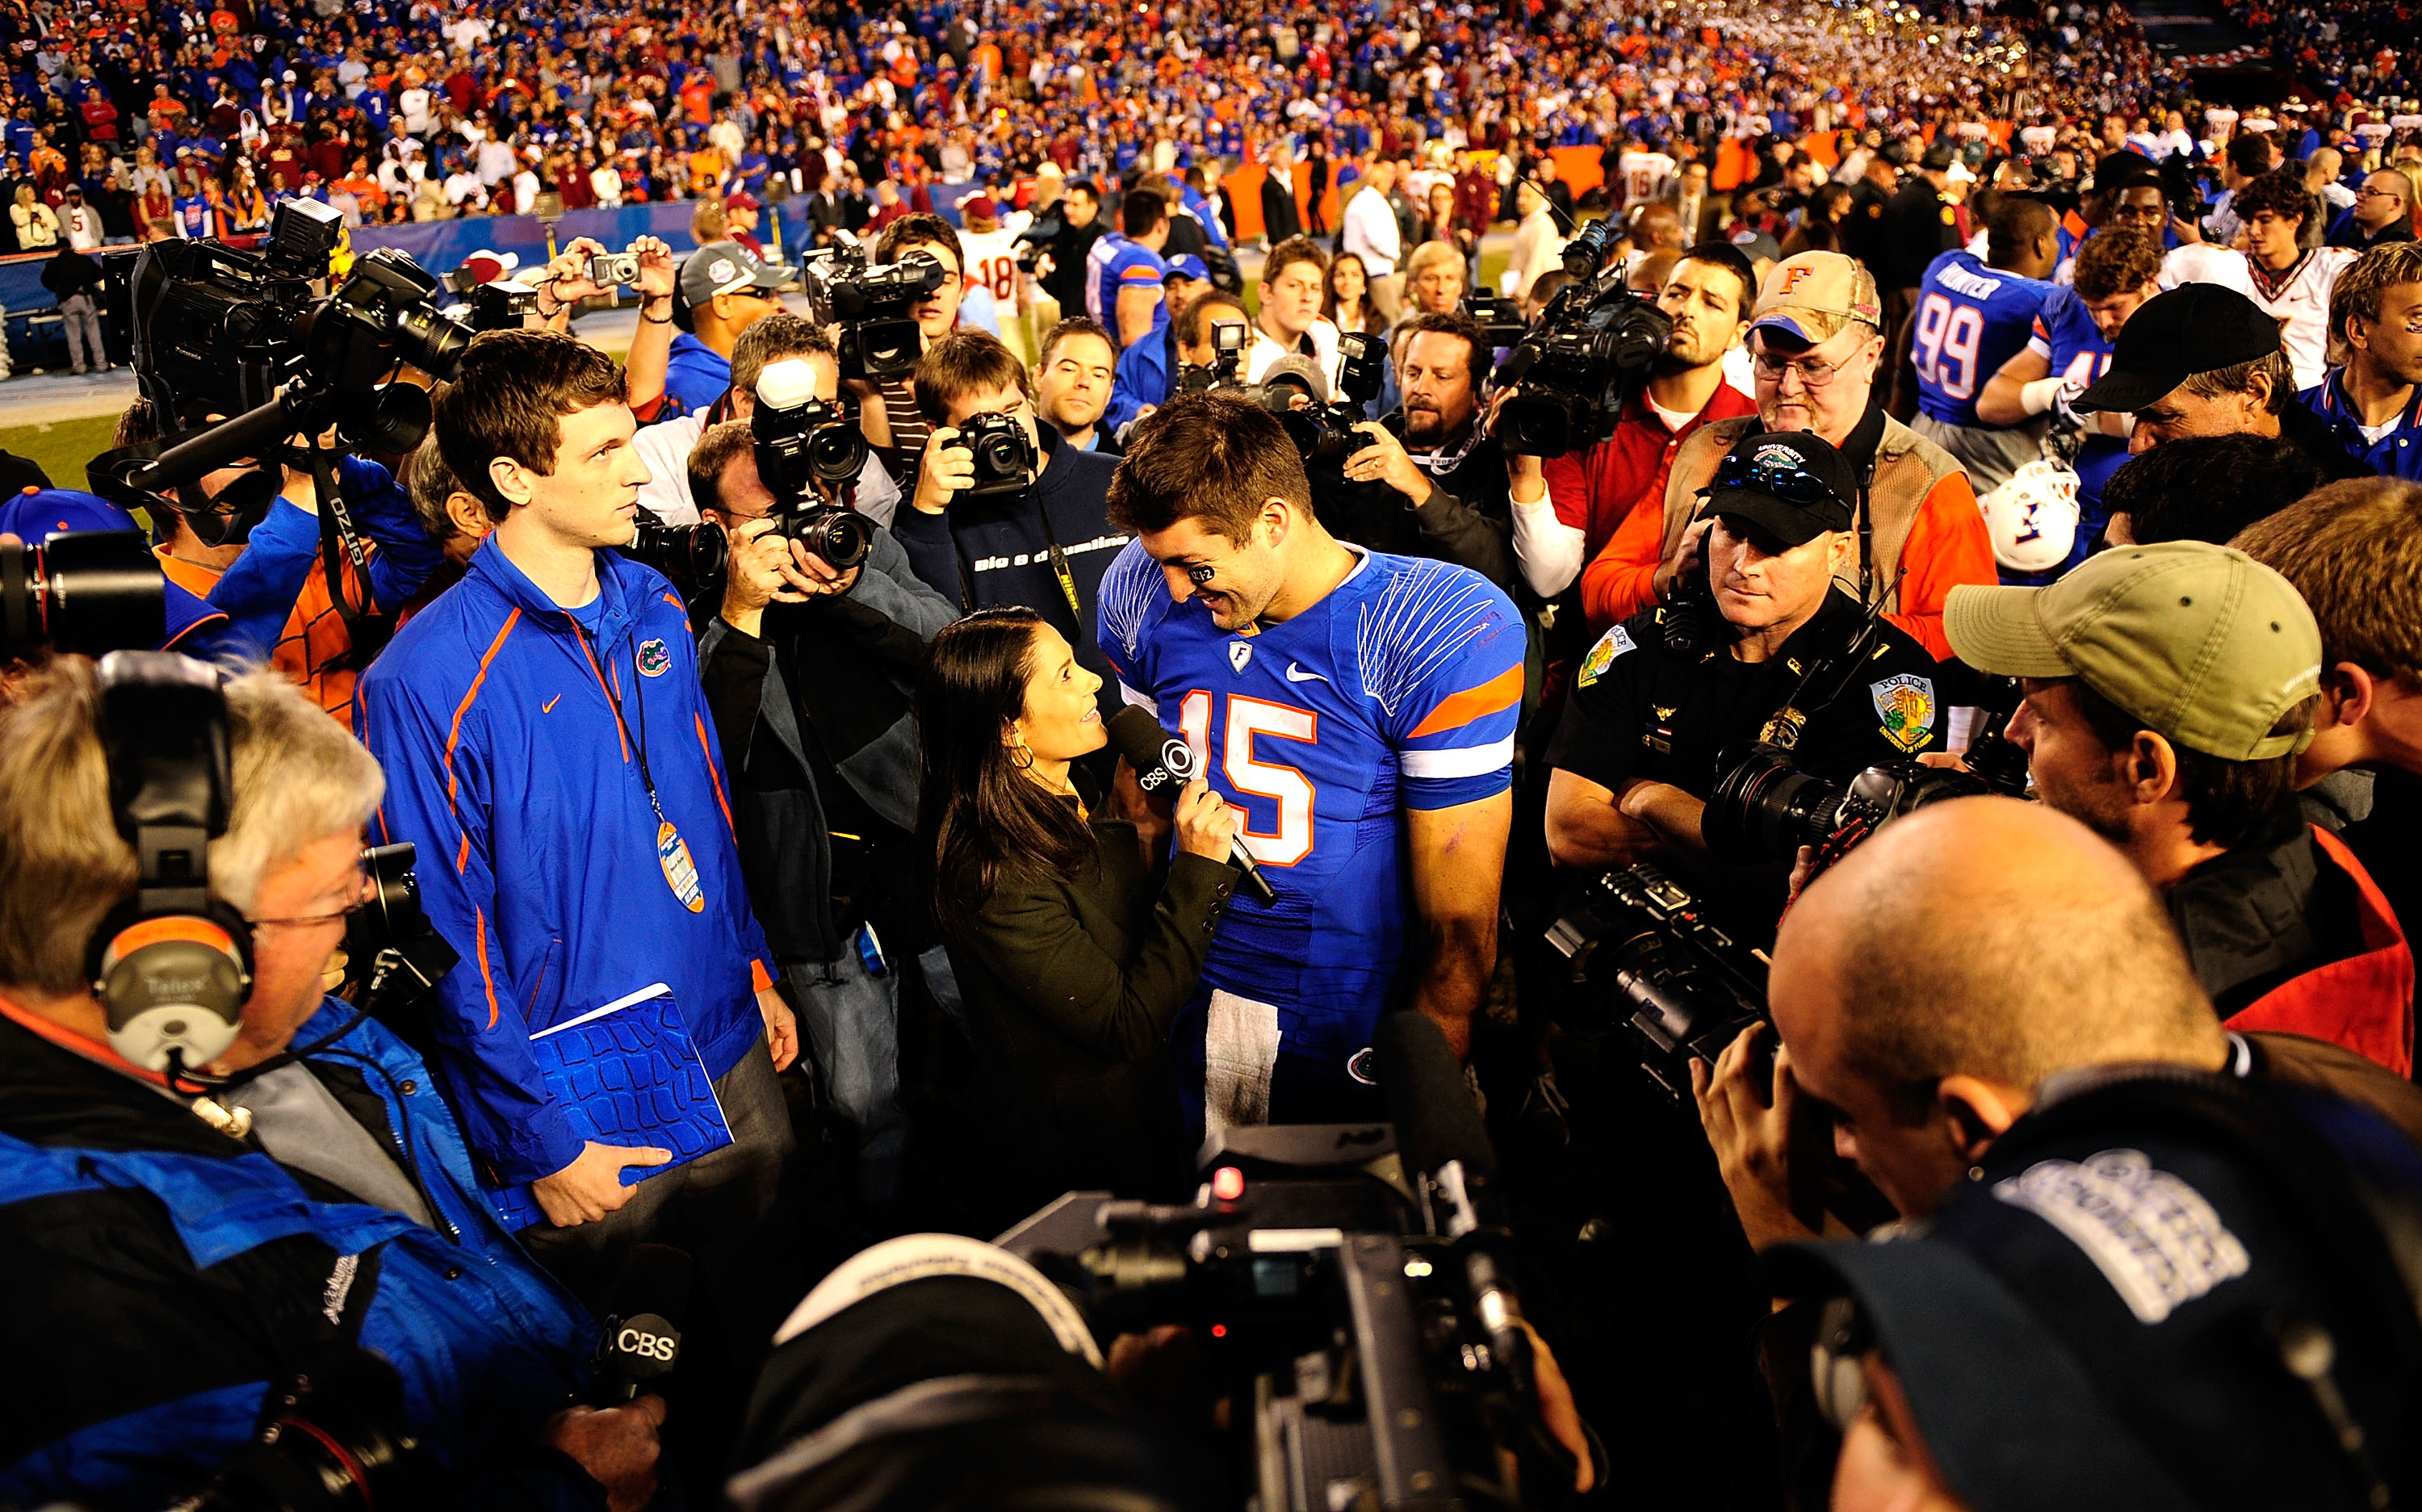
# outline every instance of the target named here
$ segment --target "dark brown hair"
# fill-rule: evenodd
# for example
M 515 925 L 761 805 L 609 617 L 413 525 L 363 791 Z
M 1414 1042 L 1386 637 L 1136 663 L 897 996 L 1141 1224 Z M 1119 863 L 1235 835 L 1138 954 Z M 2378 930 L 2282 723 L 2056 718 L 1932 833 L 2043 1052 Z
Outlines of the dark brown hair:
M 1110 347 L 1114 360 L 1119 344 L 1102 325 L 1087 317 L 1079 315 L 1063 318 L 1046 334 L 1039 349 L 1038 367 L 1047 366 L 1051 362 L 1054 351 L 1061 342 L 1070 337 L 1083 335 L 1098 338 Z
M 1174 338 L 1179 345 L 1190 348 L 1200 346 L 1207 338 L 1206 322 L 1212 309 L 1224 307 L 1235 311 L 1239 323 L 1250 324 L 1250 315 L 1239 297 L 1207 286 L 1187 303 L 1174 318 Z
M 1250 400 L 1215 391 L 1176 396 L 1138 424 L 1109 490 L 1109 518 L 1117 528 L 1139 532 L 1165 530 L 1181 519 L 1199 518 L 1203 529 L 1234 542 L 1244 542 L 1268 498 L 1280 497 L 1310 513 L 1311 492 L 1298 449 L 1275 417 Z
M 2303 164 L 2291 163 L 2259 176 L 2236 194 L 2229 208 L 2241 223 L 2249 225 L 2256 214 L 2267 212 L 2282 219 L 2297 221 L 2301 228 L 2310 227 L 2318 218 L 2319 198 L 2305 185 Z
M 2262 820 L 2293 788 L 2295 754 L 2241 763 L 2210 755 L 2169 740 L 2177 761 L 2175 792 L 2187 805 L 2191 837 L 2194 843 L 2233 847 L 2243 843 Z M 2129 748 L 2146 723 L 2096 692 L 2081 679 L 2068 679 L 2078 711 L 2099 741 L 2113 753 Z M 2268 732 L 2273 735 L 2297 734 L 2312 727 L 2320 698 L 2315 694 L 2285 711 Z
M 1425 312 L 1403 323 L 1400 328 L 1407 345 L 1398 351 L 1408 352 L 1411 336 L 1423 333 L 1446 334 L 1463 340 L 1467 346 L 1467 372 L 1475 395 L 1479 395 L 1486 384 L 1490 352 L 1485 328 L 1472 317 L 1459 310 L 1440 313 Z
M 1260 281 L 1266 284 L 1273 282 L 1290 263 L 1310 262 L 1325 280 L 1329 260 L 1310 238 L 1298 235 L 1282 240 L 1266 253 Z
M 879 263 L 894 263 L 906 250 L 922 244 L 939 244 L 949 249 L 956 270 L 964 274 L 966 263 L 962 244 L 955 228 L 938 215 L 914 212 L 894 221 L 881 232 L 874 259 Z
M 979 911 L 1003 874 L 1023 869 L 1076 879 L 1095 856 L 1093 836 L 1074 807 L 1049 794 L 1017 766 L 1003 737 L 1009 723 L 1023 715 L 1037 636 L 1046 622 L 1030 608 L 981 609 L 945 627 L 933 639 L 913 702 L 920 739 L 918 849 L 936 919 L 951 934 L 969 934 Z
M 1032 393 L 1028 369 L 998 337 L 976 327 L 956 327 L 934 341 L 914 370 L 913 382 L 919 411 L 932 426 L 946 425 L 950 402 L 968 393 L 1014 386 L 1022 396 Z
M 685 465 L 691 492 L 696 505 L 702 512 L 722 512 L 721 480 L 733 458 L 753 448 L 753 434 L 748 420 L 728 420 L 707 428 L 691 449 Z
M 553 474 L 563 417 L 606 402 L 622 402 L 628 394 L 625 373 L 608 355 L 566 334 L 522 329 L 483 332 L 464 352 L 458 379 L 439 390 L 434 400 L 434 428 L 442 456 L 462 487 L 481 501 L 493 520 L 503 522 L 511 507 L 489 477 L 492 459 L 509 457 L 541 476 Z

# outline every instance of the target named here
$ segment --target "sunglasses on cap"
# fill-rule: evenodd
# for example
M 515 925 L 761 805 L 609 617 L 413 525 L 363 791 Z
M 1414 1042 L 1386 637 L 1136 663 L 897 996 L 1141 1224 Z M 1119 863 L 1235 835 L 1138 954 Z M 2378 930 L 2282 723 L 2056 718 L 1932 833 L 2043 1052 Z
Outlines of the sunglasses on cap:
M 1801 506 L 1839 501 L 1832 486 L 1796 462 L 1787 463 L 1753 456 L 1727 455 L 1719 465 L 1710 491 L 1741 490 L 1761 493 Z

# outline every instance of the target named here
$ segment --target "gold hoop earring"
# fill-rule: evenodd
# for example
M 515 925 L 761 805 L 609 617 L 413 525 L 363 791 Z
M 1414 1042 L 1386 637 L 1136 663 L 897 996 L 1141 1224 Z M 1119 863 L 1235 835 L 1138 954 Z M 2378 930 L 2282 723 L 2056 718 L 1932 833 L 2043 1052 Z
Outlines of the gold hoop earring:
M 1014 732 L 1013 744 L 1010 748 L 1010 761 L 1015 768 L 1022 771 L 1030 769 L 1033 765 L 1035 758 L 1022 732 Z

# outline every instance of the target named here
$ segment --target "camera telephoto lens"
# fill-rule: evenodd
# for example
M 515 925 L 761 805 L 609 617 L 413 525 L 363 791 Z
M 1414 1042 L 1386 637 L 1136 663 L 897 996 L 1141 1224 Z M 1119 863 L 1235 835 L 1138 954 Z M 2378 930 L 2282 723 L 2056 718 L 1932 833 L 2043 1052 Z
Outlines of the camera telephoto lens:
M 63 531 L 39 544 L 0 543 L 0 659 L 18 660 L 37 655 L 45 646 L 65 653 L 98 655 L 113 650 L 156 648 L 165 636 L 165 587 L 161 568 L 139 531 Z
M 1820 844 L 1835 830 L 1846 795 L 1844 788 L 1793 769 L 1785 755 L 1763 749 L 1734 767 L 1718 785 L 1706 807 L 1702 827 L 1709 851 L 1721 858 L 1743 862 L 1793 860 L 1800 846 Z

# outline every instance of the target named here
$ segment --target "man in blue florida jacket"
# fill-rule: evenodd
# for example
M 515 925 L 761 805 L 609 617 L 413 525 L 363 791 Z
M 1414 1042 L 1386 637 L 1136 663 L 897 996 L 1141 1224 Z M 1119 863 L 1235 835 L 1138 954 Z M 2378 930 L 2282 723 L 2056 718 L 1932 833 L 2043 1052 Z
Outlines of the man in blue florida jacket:
M 361 830 L 382 792 L 378 766 L 352 737 L 275 673 L 235 678 L 225 690 L 235 787 L 227 835 L 210 846 L 210 891 L 252 921 L 253 984 L 235 1042 L 209 1070 L 243 1080 L 202 1104 L 118 1055 L 86 970 L 86 942 L 104 913 L 135 889 L 135 861 L 106 804 L 94 669 L 72 657 L 38 675 L 0 724 L 0 887 L 13 902 L 0 924 L 0 1274 L 26 1371 L 0 1418 L 0 1504 L 152 1508 L 197 1488 L 254 1433 L 273 1387 L 318 1368 L 331 1347 L 355 1344 L 383 1355 L 401 1378 L 405 1419 L 449 1473 L 451 1506 L 637 1507 L 653 1493 L 660 1399 L 602 1413 L 570 1408 L 594 1333 L 580 1306 L 513 1244 L 480 1194 L 461 1133 L 418 1058 L 384 1027 L 321 993 L 321 971 L 365 896 Z M 230 1137 L 228 1108 L 250 1114 L 249 1129 Z M 273 1063 L 292 1044 L 310 1051 L 297 1063 Z
M 914 493 L 890 524 L 918 577 L 962 609 L 1014 606 L 1038 611 L 1068 638 L 1081 664 L 1109 679 L 1110 669 L 1094 643 L 1096 585 L 1129 537 L 1108 524 L 1108 492 L 1118 460 L 1070 446 L 1034 417 L 1029 370 L 997 337 L 962 327 L 935 341 L 919 363 L 914 381 L 919 407 L 935 429 L 922 452 Z M 997 414 L 1012 416 L 1039 449 L 1040 465 L 1030 484 L 1013 491 L 985 495 L 972 493 L 974 458 L 960 433 L 974 417 Z
M 459 582 L 413 618 L 361 681 L 362 737 L 388 773 L 381 837 L 420 846 L 424 909 L 464 961 L 440 985 L 432 1012 L 438 1073 L 477 1155 L 498 1185 L 528 1182 L 545 1219 L 521 1231 L 526 1247 L 596 1308 L 635 1244 L 653 1240 L 689 1250 L 699 1266 L 684 1357 L 689 1381 L 728 1378 L 738 1394 L 795 1289 L 773 1220 L 793 1134 L 776 1075 L 796 1054 L 794 1017 L 771 986 L 771 959 L 742 880 L 718 750 L 684 606 L 662 575 L 606 548 L 632 540 L 641 480 L 621 370 L 594 349 L 555 332 L 506 331 L 482 335 L 436 404 L 436 434 L 447 465 L 498 522 Z M 539 1071 L 530 1036 L 615 1004 L 668 992 L 713 1086 L 734 1142 L 629 1186 L 623 1170 L 667 1165 L 671 1154 L 624 1128 L 611 1076 L 577 1108 Z

